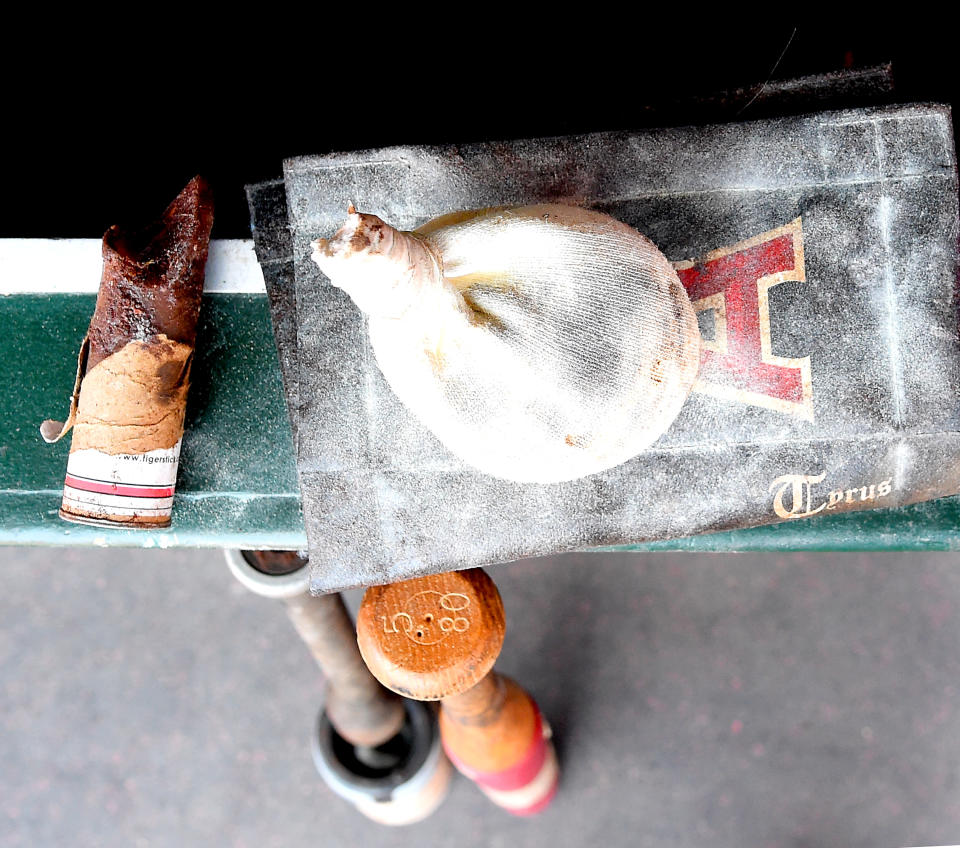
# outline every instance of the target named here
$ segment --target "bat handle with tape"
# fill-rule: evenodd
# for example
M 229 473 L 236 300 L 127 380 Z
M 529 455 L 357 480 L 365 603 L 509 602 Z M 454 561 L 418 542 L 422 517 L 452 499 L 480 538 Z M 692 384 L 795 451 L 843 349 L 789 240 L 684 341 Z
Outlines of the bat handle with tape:
M 332 725 L 345 740 L 356 746 L 375 747 L 389 740 L 398 733 L 404 722 L 404 709 L 401 699 L 385 689 L 370 675 L 356 649 L 354 627 L 340 594 L 313 597 L 309 592 L 309 572 L 306 559 L 291 551 L 244 551 L 227 558 L 231 569 L 244 585 L 256 593 L 284 601 L 289 618 L 327 679 L 326 711 Z M 238 564 L 234 561 L 238 557 L 243 561 Z
M 446 796 L 451 771 L 441 747 L 434 714 L 422 704 L 408 701 L 385 689 L 370 673 L 358 652 L 354 626 L 340 594 L 313 596 L 309 593 L 309 568 L 306 558 L 290 551 L 227 551 L 226 558 L 232 574 L 253 593 L 284 601 L 289 617 L 328 681 L 325 703 L 312 738 L 313 758 L 319 772 L 329 787 L 368 817 L 382 824 L 399 825 L 420 821 L 435 810 Z
M 440 701 L 440 732 L 447 755 L 459 771 L 474 781 L 494 803 L 517 815 L 531 815 L 545 808 L 556 793 L 559 771 L 549 729 L 532 697 L 511 679 L 492 671 L 504 638 L 505 627 L 502 600 L 492 580 L 480 568 L 419 578 L 366 590 L 357 619 L 358 642 L 362 656 L 375 676 L 389 689 L 413 699 Z

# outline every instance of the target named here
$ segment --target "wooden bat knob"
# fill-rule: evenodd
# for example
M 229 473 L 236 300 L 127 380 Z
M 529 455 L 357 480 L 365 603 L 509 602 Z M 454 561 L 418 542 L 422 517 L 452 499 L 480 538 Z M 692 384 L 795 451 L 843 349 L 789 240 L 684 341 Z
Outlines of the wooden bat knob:
M 557 789 L 558 767 L 548 728 L 532 699 L 519 685 L 491 670 L 502 646 L 505 628 L 502 602 L 494 583 L 481 569 L 419 578 L 366 591 L 357 619 L 358 642 L 364 659 L 374 675 L 388 688 L 418 700 L 442 700 L 439 718 L 443 746 L 456 769 L 474 781 L 493 802 L 516 815 L 531 815 L 547 807 Z
M 469 690 L 484 678 L 492 668 L 502 647 L 505 630 L 502 600 L 493 582 L 480 568 L 418 578 L 368 589 L 362 601 L 357 620 L 358 643 L 362 655 L 370 670 L 384 686 L 400 694 L 419 700 L 438 700 Z

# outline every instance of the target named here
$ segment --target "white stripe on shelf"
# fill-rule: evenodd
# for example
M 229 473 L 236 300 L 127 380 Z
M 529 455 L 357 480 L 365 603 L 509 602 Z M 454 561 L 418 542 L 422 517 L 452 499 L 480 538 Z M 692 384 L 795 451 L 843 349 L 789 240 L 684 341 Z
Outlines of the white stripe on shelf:
M 0 296 L 22 294 L 95 294 L 98 289 L 102 266 L 100 239 L 0 239 Z M 204 291 L 208 293 L 265 293 L 262 273 L 255 254 L 252 240 L 212 240 L 207 263 Z

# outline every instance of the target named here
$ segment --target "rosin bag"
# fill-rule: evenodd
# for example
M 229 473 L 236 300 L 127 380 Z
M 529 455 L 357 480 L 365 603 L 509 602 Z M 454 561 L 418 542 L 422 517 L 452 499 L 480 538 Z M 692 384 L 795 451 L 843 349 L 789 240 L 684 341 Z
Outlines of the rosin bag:
M 700 336 L 694 311 L 675 270 L 655 246 L 640 233 L 609 216 L 579 207 L 544 204 L 530 206 L 469 211 L 439 218 L 411 232 L 399 232 L 378 218 L 351 210 L 347 221 L 332 239 L 315 242 L 313 260 L 366 314 L 369 337 L 379 368 L 398 398 L 455 454 L 480 471 L 515 482 L 551 483 L 578 478 L 616 466 L 646 449 L 670 426 L 691 390 L 700 360 Z
M 69 416 L 66 422 L 44 421 L 40 431 L 47 442 L 55 441 L 73 429 L 60 516 L 69 521 L 117 527 L 164 527 L 170 524 L 186 405 L 213 213 L 212 195 L 207 182 L 197 176 L 183 190 L 155 224 L 134 232 L 111 226 L 103 240 L 103 271 L 94 315 L 81 348 Z
M 296 338 L 274 315 L 281 352 L 296 348 L 298 464 L 315 591 L 329 591 L 560 551 L 649 541 L 907 504 L 960 493 L 960 368 L 957 297 L 957 173 L 949 110 L 939 106 L 905 106 L 818 114 L 746 123 L 444 147 L 407 147 L 289 160 L 282 185 L 251 193 L 254 235 L 268 287 L 296 288 Z M 699 320 L 702 342 L 697 378 L 676 419 L 654 444 L 620 465 L 559 483 L 517 483 L 487 474 L 459 457 L 401 400 L 383 375 L 366 320 L 348 294 L 333 285 L 311 258 L 316 238 L 334 238 L 348 202 L 406 232 L 455 211 L 557 202 L 601 211 L 643 233 L 670 259 Z

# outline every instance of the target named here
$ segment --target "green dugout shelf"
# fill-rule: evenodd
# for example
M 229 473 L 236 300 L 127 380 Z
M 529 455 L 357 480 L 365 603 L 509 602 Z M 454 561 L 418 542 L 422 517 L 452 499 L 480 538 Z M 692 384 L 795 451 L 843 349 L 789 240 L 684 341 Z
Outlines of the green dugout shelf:
M 171 527 L 164 530 L 116 530 L 67 523 L 57 517 L 70 437 L 49 446 L 40 438 L 39 425 L 45 418 L 64 419 L 73 385 L 77 352 L 92 314 L 99 275 L 99 240 L 0 240 L 0 320 L 3 361 L 0 383 L 0 543 L 11 545 L 167 547 L 230 547 L 252 549 L 301 549 L 307 546 L 297 487 L 295 457 L 263 283 L 250 241 L 213 242 Z M 951 550 L 960 546 L 960 500 L 958 496 L 906 507 L 796 520 L 769 526 L 603 550 L 716 551 L 778 551 Z

